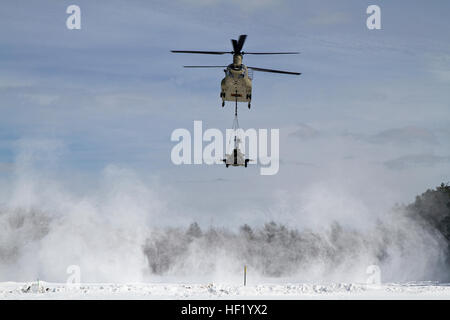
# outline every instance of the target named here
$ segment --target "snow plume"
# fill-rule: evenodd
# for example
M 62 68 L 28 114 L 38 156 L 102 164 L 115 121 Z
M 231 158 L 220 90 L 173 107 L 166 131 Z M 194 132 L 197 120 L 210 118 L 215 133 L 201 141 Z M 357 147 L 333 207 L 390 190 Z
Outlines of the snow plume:
M 373 230 L 363 232 L 334 223 L 324 231 L 300 230 L 272 222 L 266 224 L 262 227 L 253 229 L 247 225 L 242 226 L 238 232 L 212 227 L 202 232 L 195 223 L 187 229 L 177 229 L 171 228 L 153 233 L 146 243 L 145 250 L 152 272 L 163 275 L 188 277 L 206 275 L 207 279 L 219 282 L 224 281 L 241 282 L 243 265 L 247 265 L 254 281 L 276 280 L 308 282 L 360 282 L 365 283 L 369 276 L 368 266 L 377 265 L 380 269 L 382 282 L 396 282 L 426 280 L 446 281 L 444 243 L 406 218 L 400 218 L 396 222 L 404 224 L 395 226 L 380 222 Z
M 214 227 L 201 228 L 196 222 L 188 228 L 169 228 L 155 230 L 146 241 L 145 250 L 151 270 L 155 274 L 186 277 L 204 274 L 209 280 L 237 282 L 242 281 L 242 266 L 247 265 L 253 281 L 263 282 L 269 279 L 277 281 L 324 282 L 365 282 L 369 278 L 368 267 L 374 265 L 379 267 L 381 280 L 385 282 L 396 282 L 426 280 L 448 281 L 448 268 L 446 264 L 447 244 L 443 236 L 423 221 L 414 217 L 405 206 L 386 211 L 379 211 L 381 206 L 370 208 L 361 201 L 348 194 L 342 184 L 327 183 L 314 185 L 300 194 L 293 192 L 281 192 L 273 207 L 267 209 L 272 217 L 277 216 L 276 222 L 267 222 L 257 226 L 243 225 L 237 230 Z M 240 221 L 245 221 L 246 213 L 243 209 Z
M 21 141 L 12 180 L 3 194 L 5 198 L 0 209 L 0 281 L 27 281 L 36 279 L 63 282 L 67 279 L 67 267 L 74 264 L 80 266 L 82 282 L 127 282 L 150 281 L 207 281 L 241 283 L 243 265 L 249 266 L 249 284 L 267 281 L 334 282 L 365 282 L 368 277 L 367 266 L 379 265 L 382 282 L 422 280 L 447 280 L 448 268 L 445 263 L 447 252 L 447 243 L 439 233 L 403 208 L 387 211 L 370 207 L 347 192 L 341 184 L 313 184 L 308 190 L 297 193 L 293 190 L 280 193 L 270 211 L 273 222 L 267 221 L 262 213 L 258 225 L 238 225 L 251 216 L 250 209 L 242 208 L 234 229 L 205 225 L 204 221 L 184 228 L 176 225 L 179 217 L 168 205 L 162 183 L 144 183 L 133 171 L 112 165 L 105 167 L 95 190 L 85 190 L 80 194 L 73 192 L 57 174 L 58 155 L 65 153 L 64 147 L 52 141 Z M 176 196 L 170 197 L 173 209 Z
M 77 196 L 73 193 L 66 191 L 64 186 L 59 183 L 48 168 L 55 169 L 50 163 L 58 160 L 52 157 L 64 150 L 58 144 L 51 141 L 29 141 L 20 143 L 13 181 L 3 208 L 0 213 L 0 281 L 10 280 L 23 281 L 37 278 L 52 281 L 64 281 L 68 277 L 66 270 L 69 265 L 78 265 L 81 269 L 81 278 L 83 282 L 96 281 L 142 281 L 147 265 L 147 261 L 142 250 L 142 246 L 148 233 L 146 228 L 155 212 L 162 212 L 164 206 L 155 193 L 135 176 L 133 172 L 114 166 L 109 166 L 103 171 L 101 181 L 96 191 L 83 196 Z

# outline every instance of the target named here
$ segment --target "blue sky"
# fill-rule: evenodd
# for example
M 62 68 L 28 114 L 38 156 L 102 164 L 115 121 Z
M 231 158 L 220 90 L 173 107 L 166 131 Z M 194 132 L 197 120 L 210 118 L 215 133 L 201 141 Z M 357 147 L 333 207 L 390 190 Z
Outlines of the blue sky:
M 96 177 L 110 164 L 128 168 L 145 180 L 157 179 L 163 186 L 170 186 L 176 199 L 172 205 L 192 213 L 187 220 L 207 216 L 209 220 L 211 210 L 229 212 L 242 207 L 259 212 L 250 219 L 258 220 L 262 210 L 273 204 L 272 212 L 279 210 L 280 194 L 293 197 L 319 185 L 341 188 L 369 205 L 375 191 L 386 199 L 386 206 L 413 199 L 415 194 L 450 179 L 450 105 L 450 46 L 448 39 L 450 24 L 446 14 L 450 8 L 449 1 L 271 1 L 174 0 L 176 1 L 4 1 L 0 13 L 0 171 L 3 188 L 11 189 L 20 155 L 32 148 L 34 170 L 44 172 L 78 190 L 94 188 Z M 220 166 L 174 166 L 170 160 L 170 133 L 177 128 L 192 128 L 194 120 L 203 120 L 205 127 L 224 129 L 232 125 L 232 107 L 220 109 L 219 90 L 223 73 L 220 69 L 188 70 L 181 68 L 186 64 L 229 64 L 231 56 L 172 55 L 169 50 L 231 50 L 230 38 L 237 38 L 239 34 L 248 34 L 245 51 L 299 50 L 299 56 L 245 56 L 244 63 L 252 66 L 299 71 L 303 76 L 296 77 L 257 73 L 254 80 L 252 110 L 241 108 L 240 123 L 245 128 L 281 128 L 281 172 L 273 177 L 261 177 L 257 168 L 230 170 Z M 377 3 L 382 9 L 382 30 L 369 31 L 366 27 L 366 7 Z M 66 7 L 74 3 L 81 7 L 82 30 L 66 30 Z M 268 220 L 274 216 L 266 212 L 262 216 Z M 374 187 L 364 190 L 369 182 Z

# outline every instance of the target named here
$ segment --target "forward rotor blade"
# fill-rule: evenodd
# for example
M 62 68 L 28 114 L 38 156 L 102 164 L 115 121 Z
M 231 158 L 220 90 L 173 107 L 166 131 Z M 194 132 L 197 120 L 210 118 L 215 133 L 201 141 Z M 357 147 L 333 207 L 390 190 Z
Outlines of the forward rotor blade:
M 228 67 L 226 66 L 197 66 L 189 65 L 187 66 L 182 66 L 185 68 L 219 68 Z
M 221 55 L 229 53 L 233 53 L 232 52 L 218 51 L 194 51 L 176 50 L 171 50 L 172 53 L 182 53 L 199 54 L 206 54 Z
M 253 67 L 247 67 L 249 68 L 256 71 L 265 72 L 276 73 L 285 74 L 300 75 L 301 73 L 296 72 L 284 71 L 278 70 L 268 69 Z
M 231 39 L 232 44 L 233 48 L 233 52 L 238 53 L 239 51 L 238 49 L 237 51 L 238 45 L 238 44 L 237 40 L 233 39 Z
M 299 52 L 244 52 L 241 54 L 245 54 L 262 55 L 271 55 L 288 54 L 299 54 Z

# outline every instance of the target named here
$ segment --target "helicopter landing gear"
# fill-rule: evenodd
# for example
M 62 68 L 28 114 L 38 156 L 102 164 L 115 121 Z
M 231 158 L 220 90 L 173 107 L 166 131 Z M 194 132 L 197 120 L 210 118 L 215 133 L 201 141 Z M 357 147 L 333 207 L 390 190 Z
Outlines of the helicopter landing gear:
M 229 164 L 226 164 L 226 168 L 230 167 L 229 166 Z
M 251 107 L 251 103 L 249 101 L 248 105 L 248 109 L 252 108 Z
M 225 101 L 222 102 L 222 107 L 226 106 L 225 105 Z

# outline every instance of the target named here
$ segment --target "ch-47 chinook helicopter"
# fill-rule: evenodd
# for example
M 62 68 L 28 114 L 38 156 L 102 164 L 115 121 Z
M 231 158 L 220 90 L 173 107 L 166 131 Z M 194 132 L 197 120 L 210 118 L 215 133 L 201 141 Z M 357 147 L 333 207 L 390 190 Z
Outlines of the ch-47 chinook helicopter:
M 170 52 L 177 53 L 210 54 L 215 55 L 222 55 L 228 53 L 233 55 L 233 63 L 226 66 L 183 66 L 186 68 L 224 68 L 225 76 L 221 83 L 221 91 L 220 96 L 222 100 L 222 107 L 224 107 L 226 101 L 231 101 L 236 102 L 236 108 L 237 106 L 237 102 L 248 102 L 248 107 L 250 110 L 252 95 L 252 71 L 249 76 L 249 70 L 253 71 L 269 72 L 274 73 L 295 75 L 299 75 L 302 73 L 277 70 L 246 66 L 242 62 L 244 54 L 263 55 L 296 54 L 299 52 L 246 52 L 242 51 L 243 46 L 246 39 L 247 35 L 240 35 L 238 40 L 232 39 L 233 51 L 189 51 L 173 50 Z

